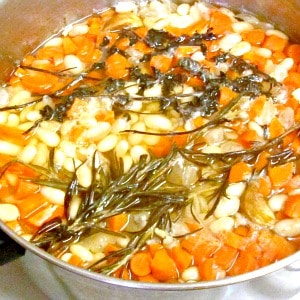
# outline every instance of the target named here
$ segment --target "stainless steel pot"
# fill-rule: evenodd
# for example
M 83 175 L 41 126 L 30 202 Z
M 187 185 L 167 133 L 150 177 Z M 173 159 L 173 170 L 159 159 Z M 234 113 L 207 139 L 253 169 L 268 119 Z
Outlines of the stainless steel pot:
M 300 251 L 291 256 L 264 268 L 242 275 L 217 281 L 192 283 L 193 284 L 158 284 L 142 283 L 131 281 L 125 281 L 105 276 L 74 267 L 61 261 L 46 253 L 21 238 L 0 222 L 0 229 L 20 245 L 26 249 L 29 257 L 29 264 L 26 268 L 32 278 L 37 284 L 52 299 L 57 299 L 58 295 L 60 299 L 154 299 L 161 297 L 165 299 L 180 299 L 184 297 L 188 299 L 223 299 L 225 287 L 249 281 L 254 285 L 258 282 L 268 281 L 268 274 L 282 269 L 289 268 L 293 264 L 300 261 Z M 110 6 L 118 0 L 91 0 L 87 1 L 77 0 L 0 0 L 0 29 L 1 33 L 0 54 L 0 81 L 5 80 L 17 63 L 23 56 L 65 25 L 89 14 L 94 10 L 99 10 L 104 7 Z M 289 34 L 292 39 L 300 41 L 300 0 L 279 1 L 275 0 L 213 0 L 208 2 L 224 5 L 239 10 L 251 11 L 265 19 L 278 25 L 283 30 Z M 278 282 L 273 286 L 283 284 L 283 282 Z

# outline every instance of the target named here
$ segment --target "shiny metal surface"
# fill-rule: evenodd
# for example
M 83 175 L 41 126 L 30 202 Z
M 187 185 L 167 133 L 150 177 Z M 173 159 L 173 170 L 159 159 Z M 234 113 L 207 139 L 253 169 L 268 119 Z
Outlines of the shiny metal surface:
M 193 284 L 158 284 L 142 283 L 131 281 L 125 281 L 89 272 L 69 265 L 55 258 L 22 239 L 0 222 L 0 228 L 10 235 L 15 240 L 35 255 L 33 266 L 39 266 L 47 276 L 47 268 L 51 268 L 55 274 L 57 282 L 61 285 L 65 286 L 72 295 L 76 295 L 85 287 L 91 291 L 105 295 L 111 295 L 111 299 L 120 299 L 124 295 L 132 295 L 134 299 L 158 299 L 163 291 L 164 299 L 181 299 L 183 290 L 190 299 L 203 295 L 209 299 L 217 299 L 219 288 L 257 278 L 286 267 L 294 262 L 300 260 L 300 251 L 289 257 L 269 266 L 250 273 L 217 281 L 192 283 Z M 6 79 L 17 62 L 27 53 L 68 23 L 72 22 L 89 14 L 94 10 L 98 10 L 115 2 L 116 1 L 91 0 L 87 1 L 77 0 L 53 0 L 49 1 L 37 0 L 0 0 L 0 28 L 1 32 L 0 55 L 0 81 Z M 293 0 L 287 1 L 281 1 L 269 0 L 265 1 L 257 0 L 246 0 L 242 1 L 234 0 L 217 0 L 208 2 L 229 6 L 241 10 L 252 11 L 264 17 L 270 22 L 276 23 L 294 39 L 300 41 L 300 1 Z

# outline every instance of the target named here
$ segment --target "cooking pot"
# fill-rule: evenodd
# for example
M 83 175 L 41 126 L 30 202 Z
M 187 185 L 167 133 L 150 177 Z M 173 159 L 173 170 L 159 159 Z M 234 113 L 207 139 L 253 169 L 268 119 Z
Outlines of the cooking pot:
M 156 284 L 126 281 L 90 272 L 70 265 L 48 254 L 21 238 L 4 224 L 0 222 L 0 229 L 10 238 L 0 239 L 0 248 L 6 252 L 18 255 L 23 254 L 22 248 L 26 249 L 29 258 L 26 270 L 39 287 L 52 299 L 84 299 L 88 297 L 94 299 L 156 299 L 160 297 L 164 299 L 180 299 L 184 297 L 188 299 L 224 299 L 224 290 L 226 293 L 226 287 L 248 281 L 255 286 L 258 281 L 270 284 L 268 292 L 272 293 L 272 285 L 284 285 L 283 277 L 276 283 L 268 283 L 268 274 L 283 269 L 294 269 L 292 265 L 300 261 L 300 251 L 286 258 L 271 265 L 249 273 L 216 281 L 179 284 Z M 112 5 L 118 1 L 111 0 L 52 0 L 48 1 L 36 0 L 0 0 L 0 28 L 1 32 L 0 55 L 0 81 L 4 81 L 9 75 L 18 61 L 27 53 L 38 46 L 41 42 L 55 33 L 66 24 L 84 17 L 92 12 Z M 243 11 L 250 11 L 275 24 L 289 35 L 294 41 L 300 41 L 300 0 L 283 1 L 271 0 L 214 0 L 209 2 Z M 19 245 L 16 247 L 11 247 L 11 239 Z M 285 294 L 282 299 L 288 299 L 289 295 Z

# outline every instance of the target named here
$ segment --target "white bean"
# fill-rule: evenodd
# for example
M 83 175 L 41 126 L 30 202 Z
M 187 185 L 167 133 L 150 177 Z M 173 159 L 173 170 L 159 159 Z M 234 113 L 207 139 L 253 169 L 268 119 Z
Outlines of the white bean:
M 233 31 L 237 33 L 241 33 L 245 31 L 252 30 L 254 27 L 251 23 L 243 21 L 239 21 L 241 22 L 236 22 L 232 23 L 232 27 Z
M 295 89 L 292 93 L 292 95 L 300 104 L 300 88 Z
M 288 197 L 286 194 L 277 194 L 275 195 L 274 195 L 268 200 L 268 204 L 270 208 L 273 212 L 281 211 L 283 208 L 286 201 Z
M 39 127 L 36 132 L 36 134 L 40 140 L 48 146 L 51 147 L 56 147 L 58 146 L 60 142 L 60 138 L 58 134 L 55 132 L 47 130 L 41 127 Z
M 130 155 L 126 155 L 122 158 L 123 160 L 124 173 L 128 172 L 131 167 L 133 163 L 133 160 L 131 156 Z
M 213 221 L 212 222 L 209 227 L 212 232 L 217 234 L 218 233 L 222 231 L 229 231 L 233 229 L 235 223 L 233 218 L 231 217 L 222 217 Z
M 43 46 L 46 47 L 58 47 L 62 45 L 63 41 L 64 40 L 60 37 L 56 37 L 52 38 L 46 42 Z
M 138 145 L 136 145 L 132 147 L 130 151 L 130 154 L 132 158 L 133 162 L 137 163 L 140 159 L 141 156 L 143 155 L 147 155 L 149 159 L 149 154 L 147 150 L 146 151 L 145 147 Z
M 75 36 L 82 35 L 86 34 L 89 30 L 89 26 L 88 25 L 83 23 L 78 23 L 80 24 L 75 24 L 73 25 L 71 30 L 69 32 L 69 36 Z
M 41 119 L 41 115 L 39 111 L 29 111 L 26 115 L 26 119 L 29 121 L 33 122 L 38 120 Z
M 261 47 L 252 47 L 251 51 L 258 55 L 259 55 L 265 58 L 271 58 L 272 54 L 272 51 L 270 49 Z
M 89 187 L 91 185 L 92 179 L 92 174 L 91 169 L 86 165 L 88 164 L 84 164 L 79 168 L 78 168 L 77 172 L 76 172 L 79 184 L 84 187 Z
M 71 220 L 73 220 L 75 219 L 78 212 L 78 210 L 81 204 L 82 200 L 78 195 L 74 195 L 72 198 L 70 205 L 68 209 L 69 216 Z
M 244 182 L 236 182 L 238 183 L 233 183 L 228 186 L 226 190 L 226 195 L 229 197 L 240 197 L 243 193 L 246 187 L 246 183 Z
M 288 40 L 288 36 L 284 33 L 281 31 L 273 29 L 268 29 L 270 30 L 266 30 L 265 34 L 268 36 L 273 35 L 275 35 L 281 38 Z
M 7 222 L 14 221 L 18 219 L 20 215 L 18 208 L 16 205 L 7 203 L 2 203 L 4 204 L 0 204 L 0 220 L 4 221 L 2 222 Z
M 26 145 L 18 155 L 18 159 L 23 162 L 25 163 L 29 163 L 33 160 L 36 155 L 37 151 L 37 149 L 35 145 L 29 144 L 30 145 Z
M 153 130 L 158 130 L 171 131 L 173 127 L 173 126 L 171 122 L 168 118 L 163 115 L 146 115 L 144 119 L 144 121 L 147 127 Z
M 117 13 L 124 13 L 128 12 L 135 11 L 137 7 L 134 1 L 122 1 L 118 2 L 115 6 L 115 9 Z
M 3 154 L 15 156 L 19 155 L 18 154 L 22 149 L 22 147 L 20 146 L 6 141 L 0 140 L 0 153 Z
M 6 125 L 10 127 L 17 127 L 20 123 L 20 119 L 18 115 L 16 114 L 9 114 L 7 119 L 7 123 Z
M 89 128 L 85 133 L 85 137 L 89 139 L 93 139 L 94 140 L 99 141 L 104 138 L 109 134 L 111 130 L 111 126 L 110 123 L 106 122 L 98 122 L 95 127 Z
M 144 90 L 144 97 L 158 97 L 162 95 L 162 86 L 160 84 L 156 84 L 149 88 Z
M 44 166 L 47 162 L 47 160 L 49 153 L 48 147 L 43 143 L 38 143 L 36 147 L 37 147 L 37 151 L 36 155 L 33 160 L 32 163 L 40 166 Z
M 276 223 L 274 227 L 274 231 L 278 234 L 282 236 L 287 237 L 299 236 L 300 234 L 300 218 L 296 218 L 298 219 L 284 219 Z
M 84 117 L 79 118 L 78 122 L 79 124 L 84 126 L 88 128 L 90 127 L 94 127 L 97 126 L 97 121 L 95 117 L 88 116 L 84 116 Z
M 200 277 L 199 275 L 199 271 L 197 267 L 195 266 L 191 266 L 183 271 L 181 275 L 182 279 L 186 282 L 191 282 L 198 281 Z
M 78 256 L 84 261 L 92 261 L 94 258 L 93 254 L 86 248 L 81 245 L 77 244 L 72 244 L 70 247 L 70 252 Z
M 242 41 L 238 43 L 231 48 L 230 53 L 235 56 L 241 56 L 245 54 L 251 50 L 251 45 L 250 43 L 245 41 Z
M 0 112 L 0 124 L 2 124 L 2 125 L 6 123 L 8 118 L 8 112 L 4 111 L 2 112 Z
M 219 45 L 220 49 L 227 52 L 228 51 L 241 41 L 242 39 L 241 35 L 237 33 L 232 33 L 225 36 L 220 40 Z
M 116 146 L 115 150 L 116 154 L 117 157 L 121 157 L 125 156 L 129 148 L 129 145 L 127 141 L 125 140 L 120 140 Z
M 75 75 L 80 73 L 84 71 L 85 67 L 85 64 L 76 56 L 71 54 L 64 56 L 64 63 L 66 70 L 67 68 L 69 72 Z
M 114 149 L 118 142 L 118 136 L 113 134 L 111 134 L 107 136 L 102 140 L 98 143 L 97 148 L 100 152 L 107 152 L 113 149 Z
M 130 133 L 128 137 L 128 142 L 132 145 L 137 145 L 141 143 L 142 143 L 144 135 L 143 134 L 135 133 Z M 144 122 L 137 122 L 130 128 L 133 130 L 144 132 L 146 131 L 146 127 Z
M 185 3 L 178 5 L 177 9 L 177 13 L 180 15 L 187 15 L 189 13 L 190 9 L 190 5 L 186 3 Z
M 225 197 L 221 197 L 221 198 L 218 205 L 215 210 L 214 214 L 216 218 L 218 218 L 230 216 L 234 215 L 238 210 L 240 205 L 240 200 L 239 198 L 234 196 L 228 197 L 228 198 L 224 196 Z
M 52 204 L 61 205 L 65 204 L 64 203 L 65 192 L 59 189 L 54 188 L 46 186 L 42 186 L 40 190 L 41 194 L 45 196 Z

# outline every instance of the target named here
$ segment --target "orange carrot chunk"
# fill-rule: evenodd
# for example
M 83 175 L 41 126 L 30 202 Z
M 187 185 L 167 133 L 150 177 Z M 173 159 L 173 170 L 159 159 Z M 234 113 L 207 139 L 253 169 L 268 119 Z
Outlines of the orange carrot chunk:
M 251 175 L 251 168 L 247 163 L 243 162 L 239 162 L 235 164 L 234 164 L 231 169 L 229 175 L 229 183 L 234 183 L 238 182 L 243 181 L 249 176 Z
M 150 274 L 151 272 L 151 257 L 149 253 L 143 252 L 138 252 L 134 254 L 130 261 L 130 268 L 131 272 L 137 276 L 145 276 Z
M 293 162 L 289 162 L 284 164 L 268 168 L 268 174 L 269 176 L 273 187 L 280 187 L 284 185 L 292 178 L 294 170 L 295 167 Z
M 300 218 L 300 195 L 290 195 L 285 203 L 283 211 L 286 215 L 292 218 Z
M 154 277 L 160 281 L 165 282 L 173 280 L 178 278 L 178 272 L 174 260 L 170 257 L 165 249 L 161 249 L 156 252 L 155 253 L 153 258 L 151 262 L 151 266 L 152 274 Z

